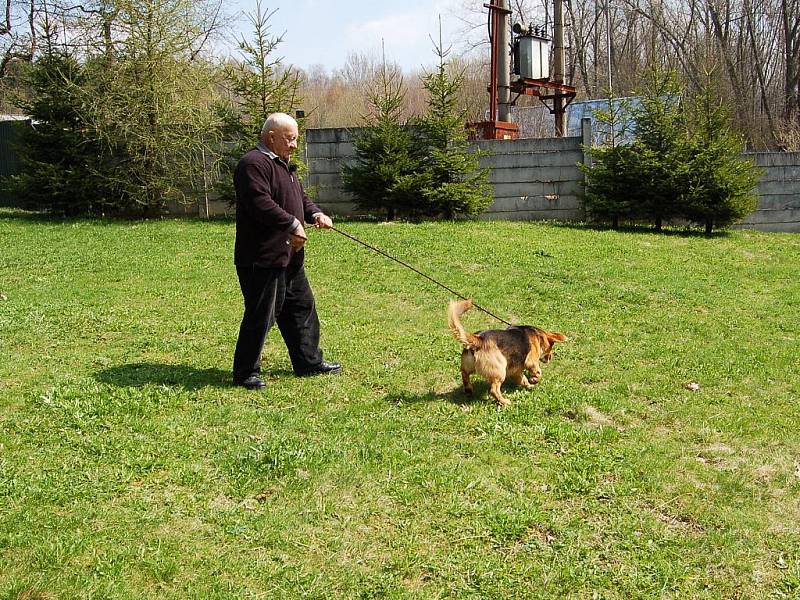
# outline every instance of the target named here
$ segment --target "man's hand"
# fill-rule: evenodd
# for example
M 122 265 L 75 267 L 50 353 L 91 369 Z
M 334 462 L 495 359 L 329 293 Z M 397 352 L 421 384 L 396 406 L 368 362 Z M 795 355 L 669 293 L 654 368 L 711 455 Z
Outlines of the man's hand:
M 328 216 L 322 213 L 317 213 L 315 216 L 315 224 L 314 224 L 316 228 L 323 228 L 328 229 L 332 228 L 333 224 L 332 219 Z
M 301 223 L 293 232 L 289 234 L 289 242 L 291 246 L 294 250 L 300 250 L 304 245 L 308 238 Z

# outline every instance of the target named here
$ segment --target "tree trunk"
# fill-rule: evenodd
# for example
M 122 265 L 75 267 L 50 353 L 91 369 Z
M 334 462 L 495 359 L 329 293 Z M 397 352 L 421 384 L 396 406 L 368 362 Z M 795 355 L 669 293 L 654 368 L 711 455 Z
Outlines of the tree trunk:
M 5 19 L 4 23 L 0 27 L 0 35 L 4 35 L 10 32 L 12 27 L 11 12 L 11 0 L 7 0 L 5 10 Z
M 748 37 L 750 41 L 759 87 L 762 105 L 766 115 L 770 132 L 770 136 L 773 143 L 777 140 L 776 130 L 769 102 L 768 95 L 763 66 L 766 61 L 761 57 L 756 41 L 754 22 L 754 14 L 750 0 L 744 0 L 744 7 L 746 15 Z
M 785 102 L 784 117 L 788 120 L 800 119 L 800 68 L 798 64 L 800 58 L 800 8 L 796 1 L 782 0 L 781 5 L 783 22 L 785 54 L 784 58 L 785 64 L 785 77 L 784 90 Z

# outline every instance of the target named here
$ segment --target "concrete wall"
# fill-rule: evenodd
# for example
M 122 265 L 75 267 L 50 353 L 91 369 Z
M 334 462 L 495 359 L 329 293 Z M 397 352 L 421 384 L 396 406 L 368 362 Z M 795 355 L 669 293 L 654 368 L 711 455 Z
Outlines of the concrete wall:
M 481 159 L 481 165 L 490 167 L 490 181 L 494 188 L 495 200 L 480 219 L 542 220 L 546 219 L 583 220 L 585 215 L 579 199 L 583 177 L 576 163 L 589 161 L 581 149 L 581 143 L 588 144 L 591 139 L 590 124 L 584 119 L 582 137 L 527 139 L 508 141 L 478 141 L 473 144 L 491 154 Z M 747 154 L 764 171 L 758 186 L 759 206 L 739 227 L 769 231 L 800 232 L 800 153 L 767 152 Z M 340 173 L 342 166 L 354 158 L 353 135 L 358 129 L 308 129 L 306 138 L 309 169 L 307 187 L 315 189 L 317 204 L 333 214 L 351 216 L 359 214 L 350 197 L 342 188 Z
M 585 215 L 579 199 L 583 177 L 576 165 L 584 160 L 580 137 L 528 139 L 511 141 L 478 141 L 474 145 L 490 153 L 481 159 L 481 165 L 490 167 L 489 180 L 493 187 L 495 200 L 480 218 L 485 219 L 536 220 L 554 219 L 561 220 L 582 220 Z
M 490 180 L 494 188 L 495 201 L 481 218 L 524 220 L 542 219 L 581 220 L 585 216 L 579 200 L 583 178 L 576 164 L 587 160 L 581 149 L 582 140 L 591 141 L 588 123 L 584 122 L 582 137 L 553 138 L 474 142 L 476 146 L 490 153 L 480 161 L 482 165 L 490 167 Z M 770 231 L 800 232 L 800 153 L 765 152 L 746 154 L 764 171 L 758 186 L 760 199 L 758 207 L 739 227 Z M 358 129 L 329 128 L 307 130 L 308 188 L 313 188 L 317 203 L 332 214 L 350 216 L 359 214 L 352 200 L 342 188 L 340 173 L 342 166 L 354 157 L 353 135 Z M 0 175 L 12 174 L 20 168 L 11 142 L 22 123 L 0 123 Z M 211 198 L 207 214 L 205 204 L 176 205 L 170 207 L 170 213 L 202 216 L 233 213 L 232 207 Z M 0 197 L 0 204 L 13 205 L 13 199 Z
M 764 152 L 745 155 L 753 158 L 756 165 L 764 170 L 758 185 L 759 201 L 757 210 L 746 218 L 739 227 L 767 231 L 790 232 L 800 232 L 800 152 L 785 153 L 775 152 Z
M 494 189 L 495 201 L 481 217 L 485 219 L 511 219 L 515 220 L 548 219 L 575 220 L 585 217 L 578 198 L 581 187 L 582 176 L 576 164 L 584 159 L 580 137 L 532 139 L 510 141 L 478 141 L 473 144 L 489 154 L 481 159 L 481 165 L 490 167 L 490 180 Z M 354 158 L 353 134 L 357 133 L 358 129 L 308 129 L 306 139 L 306 148 L 309 170 L 307 185 L 316 195 L 316 202 L 327 211 L 340 215 L 357 215 L 358 211 L 347 193 L 343 190 L 340 175 L 341 167 Z
M 355 156 L 353 136 L 359 129 L 329 128 L 306 130 L 306 156 L 309 168 L 305 185 L 309 192 L 314 195 L 315 202 L 328 213 L 336 215 L 356 215 L 358 212 L 350 196 L 343 190 L 340 173 L 343 166 Z

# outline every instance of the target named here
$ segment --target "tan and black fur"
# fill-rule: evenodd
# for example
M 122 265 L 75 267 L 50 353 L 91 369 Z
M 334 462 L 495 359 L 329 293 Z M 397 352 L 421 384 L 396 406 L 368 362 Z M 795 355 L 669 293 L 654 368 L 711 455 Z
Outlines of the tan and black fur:
M 454 336 L 464 347 L 461 359 L 461 373 L 465 392 L 471 394 L 473 390 L 470 378 L 476 371 L 490 383 L 490 395 L 502 406 L 508 406 L 511 402 L 504 398 L 501 392 L 501 385 L 507 378 L 523 387 L 529 389 L 542 378 L 540 362 L 548 362 L 551 358 L 554 343 L 566 341 L 567 337 L 560 333 L 547 331 L 531 326 L 516 326 L 503 330 L 487 330 L 474 333 L 467 332 L 461 324 L 460 316 L 474 305 L 471 300 L 450 301 L 447 310 L 447 322 Z M 530 379 L 525 375 L 527 370 L 530 374 Z

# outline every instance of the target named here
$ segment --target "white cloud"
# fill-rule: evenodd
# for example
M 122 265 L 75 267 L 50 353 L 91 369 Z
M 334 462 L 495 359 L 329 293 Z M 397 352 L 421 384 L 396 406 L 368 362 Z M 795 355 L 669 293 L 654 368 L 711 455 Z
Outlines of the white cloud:
M 435 59 L 431 37 L 438 42 L 439 22 L 439 15 L 442 15 L 442 34 L 445 47 L 453 43 L 452 34 L 454 27 L 452 12 L 453 0 L 444 0 L 432 4 L 423 9 L 418 9 L 401 13 L 389 14 L 360 23 L 349 23 L 345 28 L 345 45 L 367 51 L 381 48 L 381 42 L 385 43 L 387 59 L 407 64 L 415 59 L 422 63 L 431 63 Z
M 295 4 L 278 2 L 279 9 L 270 20 L 272 34 L 287 34 L 275 53 L 285 58 L 283 63 L 303 67 L 315 64 L 322 64 L 331 69 L 340 67 L 351 52 L 380 56 L 382 39 L 385 45 L 387 60 L 398 63 L 405 69 L 413 70 L 422 65 L 430 66 L 436 61 L 430 36 L 438 41 L 439 22 L 437 16 L 442 15 L 443 40 L 446 47 L 452 44 L 456 46 L 460 41 L 454 33 L 461 24 L 453 15 L 458 13 L 463 0 L 383 0 L 369 4 L 352 0 L 295 0 Z M 233 7 L 249 11 L 254 10 L 256 0 L 228 0 Z M 245 19 L 240 19 L 237 36 L 248 36 L 252 33 Z M 268 3 L 271 10 L 274 3 Z

